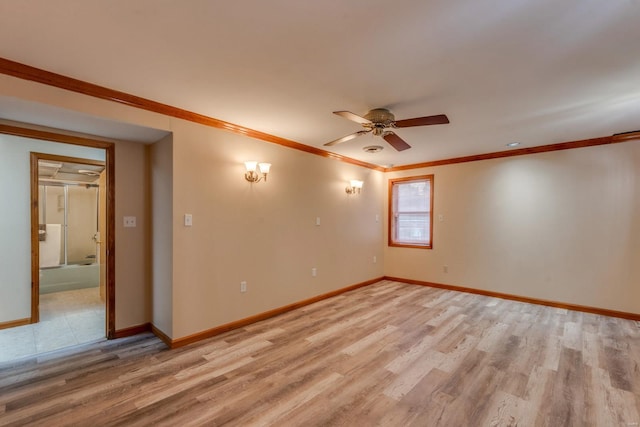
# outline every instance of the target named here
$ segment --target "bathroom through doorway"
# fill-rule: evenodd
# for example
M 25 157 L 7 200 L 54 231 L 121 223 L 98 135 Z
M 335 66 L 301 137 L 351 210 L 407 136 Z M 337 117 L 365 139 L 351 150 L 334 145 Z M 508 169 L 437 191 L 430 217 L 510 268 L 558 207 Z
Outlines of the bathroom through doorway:
M 38 163 L 38 260 L 39 270 L 38 279 L 39 297 L 38 310 L 39 324 L 34 337 L 36 348 L 47 351 L 106 338 L 105 306 L 106 288 L 104 261 L 106 255 L 102 239 L 105 234 L 106 218 L 105 164 L 101 161 L 69 158 L 55 160 L 39 158 Z
M 109 211 L 110 190 L 107 162 L 41 153 L 31 153 L 32 238 L 32 311 L 31 322 L 34 329 L 35 345 L 39 353 L 108 338 L 110 333 L 110 318 L 109 301 L 113 299 L 113 286 L 109 286 L 108 267 L 111 262 L 109 248 Z

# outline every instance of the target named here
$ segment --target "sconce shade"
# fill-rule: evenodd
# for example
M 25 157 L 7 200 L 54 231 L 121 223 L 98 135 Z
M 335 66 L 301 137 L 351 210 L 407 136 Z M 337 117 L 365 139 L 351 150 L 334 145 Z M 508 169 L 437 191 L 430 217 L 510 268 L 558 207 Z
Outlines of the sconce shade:
M 246 161 L 245 163 L 244 161 L 247 172 L 254 172 L 256 171 L 256 167 L 258 163 L 257 161 Z
M 245 179 L 252 183 L 256 183 L 262 180 L 267 181 L 267 176 L 270 170 L 271 164 L 269 163 L 259 163 L 256 161 L 246 161 L 244 163 L 246 168 Z M 257 172 L 256 168 L 259 168 L 259 173 Z
M 260 173 L 264 174 L 268 174 L 270 170 L 271 164 L 269 163 L 259 163 L 259 165 Z
M 350 180 L 348 185 L 345 189 L 346 193 L 350 195 L 353 194 L 358 194 L 360 193 L 363 186 L 363 181 L 359 180 Z

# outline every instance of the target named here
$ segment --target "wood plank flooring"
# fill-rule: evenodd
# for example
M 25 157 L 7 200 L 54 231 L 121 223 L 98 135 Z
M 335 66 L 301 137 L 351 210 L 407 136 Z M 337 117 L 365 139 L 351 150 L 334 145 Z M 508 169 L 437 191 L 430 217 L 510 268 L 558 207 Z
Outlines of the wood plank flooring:
M 17 362 L 0 364 L 0 425 L 87 426 L 197 426 L 201 425 L 270 426 L 638 426 L 640 422 L 640 328 L 637 322 L 395 282 L 383 281 L 183 348 L 169 350 L 150 333 Z

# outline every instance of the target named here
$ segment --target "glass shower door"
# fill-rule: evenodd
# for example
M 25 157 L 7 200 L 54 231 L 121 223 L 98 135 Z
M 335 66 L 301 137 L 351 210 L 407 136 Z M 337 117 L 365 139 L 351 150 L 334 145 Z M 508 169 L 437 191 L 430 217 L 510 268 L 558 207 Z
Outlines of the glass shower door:
M 67 264 L 94 264 L 97 260 L 97 252 L 96 248 L 98 228 L 98 188 L 95 186 L 75 186 L 71 185 L 67 187 L 67 218 L 66 222 L 67 226 Z

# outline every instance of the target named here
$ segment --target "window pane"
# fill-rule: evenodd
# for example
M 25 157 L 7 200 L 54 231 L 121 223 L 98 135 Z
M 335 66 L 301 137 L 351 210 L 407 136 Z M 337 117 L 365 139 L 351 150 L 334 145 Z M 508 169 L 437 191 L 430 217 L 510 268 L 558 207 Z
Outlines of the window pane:
M 431 211 L 433 204 L 433 174 L 408 178 L 390 179 L 389 228 L 389 245 L 432 249 L 432 230 Z
M 430 186 L 428 181 L 420 181 L 416 182 L 397 184 L 397 211 L 402 212 L 425 212 L 429 211 L 429 194 Z
M 429 233 L 430 223 L 429 214 L 405 214 L 399 213 L 397 216 L 397 241 L 424 244 L 429 243 L 430 238 Z

